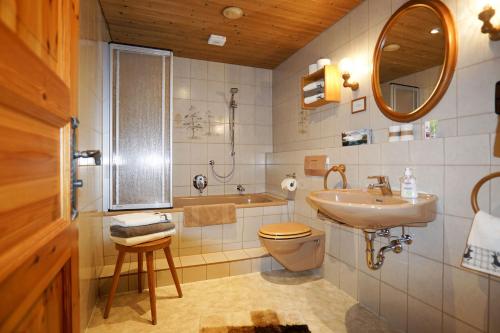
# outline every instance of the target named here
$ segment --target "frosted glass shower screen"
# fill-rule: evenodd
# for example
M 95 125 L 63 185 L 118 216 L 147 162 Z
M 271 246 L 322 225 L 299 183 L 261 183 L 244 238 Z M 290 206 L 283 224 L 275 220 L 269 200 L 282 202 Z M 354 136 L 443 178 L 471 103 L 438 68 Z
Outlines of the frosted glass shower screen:
M 111 209 L 144 208 L 171 207 L 172 200 L 171 193 L 171 67 L 172 54 L 168 51 L 111 44 L 111 96 L 112 100 L 111 131 L 111 202 Z

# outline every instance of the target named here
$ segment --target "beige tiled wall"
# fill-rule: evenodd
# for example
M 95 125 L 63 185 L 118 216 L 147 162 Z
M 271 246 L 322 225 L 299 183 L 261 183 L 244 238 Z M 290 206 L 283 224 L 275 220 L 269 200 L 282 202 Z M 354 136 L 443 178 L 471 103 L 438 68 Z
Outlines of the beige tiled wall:
M 109 38 L 108 30 L 101 12 L 100 3 L 96 0 L 81 1 L 80 16 L 80 59 L 79 82 L 79 114 L 80 126 L 78 130 L 78 150 L 98 149 L 102 151 L 102 142 L 103 82 L 102 59 L 103 50 Z M 80 214 L 76 221 L 79 231 L 80 294 L 81 326 L 81 332 L 85 331 L 95 305 L 98 293 L 98 280 L 103 264 L 102 219 L 95 213 L 102 210 L 102 167 L 93 165 L 88 161 L 81 161 L 78 171 L 78 177 L 83 180 L 84 186 L 78 190 L 78 207 Z
M 395 329 L 411 332 L 500 332 L 500 323 L 497 318 L 500 311 L 499 295 L 500 279 L 461 268 L 460 261 L 473 214 L 470 204 L 470 192 L 476 181 L 488 173 L 500 170 L 500 160 L 492 155 L 493 141 L 498 117 L 494 113 L 494 85 L 500 78 L 500 42 L 490 42 L 487 36 L 480 33 L 481 22 L 477 18 L 477 0 L 446 0 L 456 22 L 459 46 L 458 65 L 450 87 L 440 103 L 424 118 L 415 122 L 416 140 L 411 142 L 387 143 L 388 127 L 393 123 L 381 114 L 374 101 L 371 88 L 371 59 L 375 42 L 385 22 L 404 1 L 388 0 L 366 0 L 348 15 L 273 70 L 273 135 L 274 153 L 267 154 L 266 186 L 269 191 L 279 193 L 279 183 L 285 174 L 296 171 L 300 188 L 296 194 L 295 219 L 326 230 L 328 241 L 324 272 L 327 279 L 356 298 L 374 312 L 388 319 Z M 347 177 L 351 187 L 366 187 L 368 175 L 388 175 L 394 188 L 399 186 L 398 179 L 408 165 L 414 168 L 419 190 L 437 194 L 439 199 L 437 220 L 423 228 L 409 228 L 416 240 L 400 254 L 388 254 L 383 269 L 370 272 L 364 261 L 365 243 L 361 233 L 349 228 L 319 220 L 305 200 L 308 191 L 322 189 L 322 178 L 303 176 L 303 157 L 309 154 L 327 154 L 332 164 L 343 163 L 347 165 Z M 307 72 L 308 65 L 320 57 L 330 57 L 334 64 L 347 55 L 362 64 L 352 76 L 361 84 L 358 92 L 342 89 L 342 103 L 328 105 L 308 113 L 306 126 L 299 126 L 300 77 Z M 479 205 L 484 210 L 500 216 L 500 179 L 486 184 L 480 194 Z M 361 128 L 373 128 L 375 144 L 353 147 L 341 147 L 340 132 Z M 421 126 L 426 119 L 439 119 L 439 138 L 427 141 L 422 139 Z M 353 115 L 350 111 L 350 100 L 367 95 L 367 111 Z M 331 175 L 330 186 L 338 185 L 339 175 Z
M 173 109 L 174 120 L 173 147 L 173 176 L 174 196 L 198 195 L 197 190 L 191 185 L 194 175 L 201 174 L 208 176 L 208 189 L 204 190 L 205 195 L 237 193 L 236 184 L 243 184 L 247 193 L 265 192 L 265 152 L 272 152 L 272 74 L 271 70 L 176 57 L 174 58 Z M 236 98 L 238 105 L 235 114 L 236 171 L 226 184 L 215 180 L 208 164 L 209 160 L 215 160 L 216 165 L 215 169 L 220 174 L 228 173 L 231 167 L 229 128 L 229 109 L 230 91 L 232 87 L 239 88 Z M 196 134 L 196 138 L 191 138 L 192 132 L 184 126 L 185 116 L 196 111 L 201 118 L 199 124 L 203 127 Z

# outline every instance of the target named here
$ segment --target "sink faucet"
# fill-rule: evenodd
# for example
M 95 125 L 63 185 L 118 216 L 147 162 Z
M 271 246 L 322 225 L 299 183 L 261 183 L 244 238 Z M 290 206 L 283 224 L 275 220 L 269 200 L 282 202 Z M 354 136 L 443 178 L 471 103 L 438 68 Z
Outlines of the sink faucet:
M 380 188 L 382 195 L 392 195 L 392 192 L 388 177 L 386 176 L 369 176 L 368 179 L 375 179 L 379 182 L 375 184 L 370 184 L 368 185 L 368 189 Z
M 239 184 L 237 186 L 237 190 L 241 196 L 245 191 L 245 187 L 243 185 Z

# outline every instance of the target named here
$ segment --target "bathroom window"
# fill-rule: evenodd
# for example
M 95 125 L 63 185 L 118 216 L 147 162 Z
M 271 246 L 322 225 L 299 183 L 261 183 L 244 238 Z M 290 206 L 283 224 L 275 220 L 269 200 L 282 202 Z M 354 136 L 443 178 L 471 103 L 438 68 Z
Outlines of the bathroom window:
M 109 98 L 110 102 L 109 131 L 109 209 L 130 209 L 172 207 L 172 132 L 171 121 L 172 53 L 168 51 L 116 44 L 110 44 L 110 87 Z

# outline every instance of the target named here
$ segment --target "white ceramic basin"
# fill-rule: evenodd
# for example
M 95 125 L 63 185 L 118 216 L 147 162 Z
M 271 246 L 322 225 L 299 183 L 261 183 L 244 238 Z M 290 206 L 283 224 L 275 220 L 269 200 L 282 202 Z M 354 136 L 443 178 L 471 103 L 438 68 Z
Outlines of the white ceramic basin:
M 383 196 L 379 190 L 345 189 L 336 189 L 311 192 L 308 197 L 309 203 L 323 214 L 332 219 L 356 228 L 367 229 L 378 229 L 432 222 L 436 216 L 436 212 L 437 196 L 430 194 L 419 193 L 418 199 L 404 199 L 400 197 L 399 192 L 394 191 L 392 196 Z

